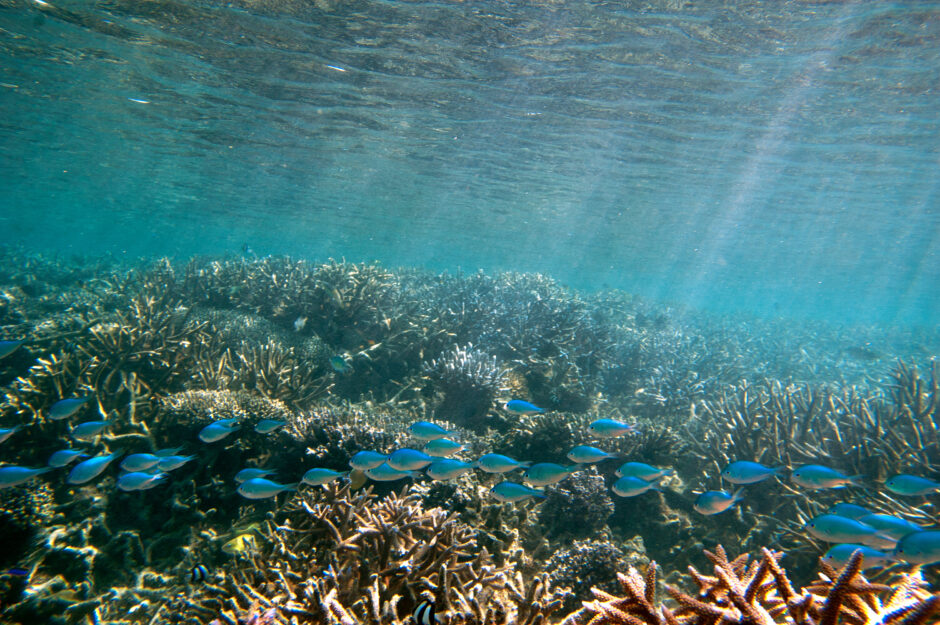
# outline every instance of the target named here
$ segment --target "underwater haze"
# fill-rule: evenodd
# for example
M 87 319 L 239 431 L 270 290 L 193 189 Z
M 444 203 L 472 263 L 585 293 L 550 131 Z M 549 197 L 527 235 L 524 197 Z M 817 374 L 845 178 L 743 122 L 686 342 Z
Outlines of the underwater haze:
M 937 305 L 940 154 L 937 89 L 940 63 L 940 8 L 934 2 L 387 2 L 319 0 L 153 1 L 5 0 L 0 7 L 0 174 L 3 180 L 0 216 L 4 241 L 47 253 L 186 256 L 250 250 L 315 259 L 333 258 L 440 269 L 539 271 L 580 289 L 609 287 L 711 310 L 877 323 L 933 324 Z

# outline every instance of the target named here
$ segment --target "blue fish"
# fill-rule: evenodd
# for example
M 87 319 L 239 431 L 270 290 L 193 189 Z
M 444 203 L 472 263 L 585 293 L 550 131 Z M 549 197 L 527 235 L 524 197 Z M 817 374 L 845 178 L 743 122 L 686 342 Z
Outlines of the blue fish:
M 51 405 L 48 412 L 48 418 L 54 421 L 67 419 L 77 413 L 92 397 L 81 397 L 79 398 L 68 398 L 60 400 Z
M 815 517 L 806 523 L 805 527 L 812 536 L 824 541 L 838 543 L 860 543 L 874 547 L 878 547 L 886 542 L 892 546 L 895 541 L 888 536 L 881 533 L 875 528 L 859 521 L 829 514 L 824 514 Z
M 892 555 L 896 558 L 912 564 L 928 564 L 940 561 L 940 531 L 934 530 L 911 533 L 902 538 L 897 544 Z
M 21 426 L 15 426 L 11 428 L 0 428 L 0 444 L 8 439 L 15 433 L 23 427 Z
M 739 489 L 733 493 L 729 493 L 724 491 L 707 491 L 700 494 L 697 498 L 693 505 L 694 509 L 701 514 L 706 515 L 713 515 L 721 513 L 727 510 L 736 503 L 744 498 L 744 489 Z
M 525 414 L 523 415 L 534 414 L 544 412 L 544 409 L 537 406 L 524 400 L 518 399 L 508 400 L 504 405 L 504 409 L 517 414 Z
M 110 454 L 96 456 L 81 462 L 73 467 L 65 481 L 70 484 L 84 484 L 94 479 L 106 470 L 110 463 L 120 456 L 123 452 L 121 449 Z
M 848 476 L 837 470 L 821 465 L 808 464 L 795 468 L 791 474 L 791 481 L 804 488 L 817 489 L 840 488 L 849 485 L 858 485 L 862 475 Z
M 890 554 L 865 545 L 846 543 L 848 544 L 839 544 L 832 547 L 822 556 L 822 560 L 826 562 L 835 568 L 840 569 L 845 566 L 855 551 L 861 550 L 863 556 L 861 565 L 863 569 L 884 566 L 894 559 Z
M 77 425 L 72 429 L 71 434 L 73 439 L 85 441 L 90 441 L 103 432 L 112 422 L 106 421 L 89 421 Z
M 426 470 L 427 475 L 436 480 L 446 480 L 453 479 L 473 470 L 473 464 L 450 458 L 438 458 L 429 465 Z
M 727 465 L 721 472 L 721 477 L 726 480 L 734 484 L 741 485 L 758 483 L 778 474 L 783 467 L 776 467 L 772 468 L 756 462 L 746 461 L 735 461 Z
M 529 467 L 531 463 L 527 462 L 520 462 L 501 454 L 490 453 L 482 456 L 474 463 L 475 467 L 480 469 L 485 472 L 499 474 L 508 472 L 517 469 Z
M 206 426 L 199 432 L 198 436 L 200 440 L 206 443 L 219 442 L 242 427 L 237 423 L 237 419 L 232 418 L 230 419 L 224 419 L 216 421 Z
M 433 457 L 449 457 L 463 450 L 465 446 L 447 438 L 439 438 L 427 442 L 422 449 L 423 452 Z
M 154 454 L 144 453 L 130 454 L 121 462 L 120 466 L 124 471 L 131 472 L 138 472 L 145 471 L 154 467 L 159 463 L 160 458 Z
M 11 575 L 19 577 L 25 577 L 30 575 L 30 569 L 19 567 L 15 567 L 7 570 L 5 574 Z
M 628 476 L 637 477 L 647 481 L 651 481 L 664 476 L 672 475 L 675 472 L 671 469 L 661 469 L 644 463 L 636 462 L 627 462 L 620 466 L 614 473 L 619 477 L 624 477 Z
M 364 450 L 358 452 L 351 457 L 349 463 L 352 468 L 362 471 L 375 468 L 385 463 L 389 455 L 373 451 Z
M 386 461 L 389 466 L 399 471 L 406 471 L 419 470 L 430 464 L 435 459 L 421 451 L 408 448 L 403 448 L 396 451 L 389 455 Z
M 19 485 L 24 483 L 37 476 L 52 470 L 52 467 L 46 467 L 35 469 L 18 466 L 5 466 L 0 468 L 0 489 Z
M 161 456 L 157 464 L 157 469 L 162 472 L 167 472 L 175 470 L 183 466 L 187 463 L 195 459 L 196 455 L 183 456 L 173 455 Z
M 1 360 L 7 357 L 17 350 L 23 343 L 23 341 L 17 340 L 2 340 L 0 343 L 0 360 Z
M 559 482 L 575 472 L 583 469 L 579 466 L 574 466 L 568 467 L 554 463 L 537 463 L 527 468 L 523 475 L 524 481 L 535 486 L 546 486 Z
M 455 432 L 451 432 L 436 424 L 425 421 L 419 421 L 412 424 L 408 427 L 408 431 L 416 438 L 427 441 L 439 439 L 455 434 Z
M 184 448 L 181 445 L 180 447 L 170 448 L 164 448 L 154 452 L 154 456 L 155 455 L 162 458 L 165 457 L 175 455 Z
M 272 469 L 256 468 L 246 468 L 239 471 L 234 477 L 234 481 L 239 484 L 251 479 L 266 477 L 276 472 Z
M 592 436 L 605 439 L 618 437 L 630 433 L 636 433 L 637 429 L 632 425 L 612 419 L 605 418 L 596 420 L 589 424 L 588 429 Z
M 282 492 L 296 490 L 298 484 L 280 484 L 264 478 L 253 478 L 242 483 L 237 487 L 237 492 L 244 497 L 250 499 L 262 499 L 274 497 Z
M 867 515 L 871 514 L 871 511 L 861 506 L 854 504 L 840 502 L 830 507 L 827 511 L 827 513 L 857 520 Z
M 53 453 L 50 457 L 47 463 L 50 467 L 59 468 L 66 466 L 81 457 L 87 457 L 83 450 L 64 449 Z
M 271 433 L 287 424 L 287 420 L 271 419 L 262 419 L 254 427 L 255 432 L 262 434 L 267 434 Z
M 117 481 L 117 488 L 123 491 L 129 491 L 148 490 L 156 486 L 168 476 L 164 473 L 157 473 L 153 474 L 144 472 L 129 472 L 121 475 Z
M 885 483 L 885 487 L 893 493 L 904 496 L 919 496 L 931 494 L 940 490 L 940 483 L 930 479 L 918 476 L 902 474 L 889 478 Z
M 882 533 L 896 540 L 898 540 L 909 534 L 914 532 L 923 531 L 924 528 L 910 521 L 895 516 L 884 514 L 868 514 L 856 520 L 876 528 Z
M 611 487 L 612 491 L 619 496 L 624 497 L 632 497 L 637 496 L 651 490 L 660 490 L 655 481 L 647 481 L 641 478 L 632 476 L 625 476 L 618 479 Z
M 335 372 L 343 375 L 351 372 L 353 370 L 352 366 L 343 355 L 337 355 L 330 358 L 329 360 L 331 367 Z
M 320 485 L 324 485 L 341 478 L 346 477 L 349 473 L 347 470 L 342 472 L 324 468 L 313 468 L 304 473 L 302 480 L 303 483 L 316 486 Z
M 616 457 L 616 456 L 592 446 L 581 445 L 573 448 L 566 455 L 569 460 L 576 463 L 582 464 L 599 462 L 603 460 Z
M 413 470 L 399 470 L 392 467 L 388 463 L 384 463 L 376 467 L 365 470 L 366 476 L 375 481 L 394 481 L 405 478 L 418 476 L 418 472 Z
M 545 498 L 546 496 L 542 491 L 517 483 L 507 481 L 503 481 L 496 485 L 490 489 L 491 494 L 498 500 L 505 503 L 513 503 L 525 500 L 531 498 Z

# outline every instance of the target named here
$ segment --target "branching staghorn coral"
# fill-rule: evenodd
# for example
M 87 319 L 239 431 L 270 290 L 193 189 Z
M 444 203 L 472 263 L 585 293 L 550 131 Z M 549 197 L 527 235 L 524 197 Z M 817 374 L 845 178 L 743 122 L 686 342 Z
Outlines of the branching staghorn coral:
M 206 584 L 192 598 L 170 600 L 156 613 L 172 623 L 194 623 L 214 617 L 228 623 L 237 623 L 240 615 L 255 610 L 276 610 L 279 619 L 296 623 L 384 625 L 406 623 L 412 609 L 423 599 L 434 600 L 447 623 L 494 625 L 514 623 L 535 625 L 560 606 L 562 594 L 550 590 L 542 578 L 526 586 L 509 565 L 495 565 L 486 549 L 477 549 L 474 531 L 441 509 L 423 510 L 417 496 L 404 493 L 379 499 L 368 490 L 352 493 L 346 485 L 302 492 L 264 528 L 261 550 L 227 569 L 221 584 Z
M 797 593 L 778 561 L 781 554 L 764 549 L 759 560 L 749 562 L 746 554 L 730 561 L 720 545 L 715 552 L 704 552 L 714 566 L 714 576 L 707 576 L 689 566 L 690 575 L 700 590 L 694 597 L 671 585 L 664 589 L 674 603 L 670 606 L 656 602 L 656 563 L 650 563 L 644 576 L 632 567 L 627 574 L 617 574 L 625 596 L 617 597 L 599 590 L 593 591 L 597 599 L 565 618 L 564 625 L 706 625 L 721 623 L 748 625 L 834 625 L 838 623 L 848 625 L 921 625 L 940 610 L 940 595 L 928 592 L 919 573 L 905 575 L 901 582 L 893 586 L 871 583 L 860 573 L 861 553 L 856 553 L 840 572 L 822 562 L 820 579 Z
M 801 385 L 787 385 L 770 380 L 753 386 L 744 381 L 713 402 L 700 402 L 696 417 L 688 423 L 689 441 L 697 455 L 719 469 L 732 459 L 750 459 L 793 466 L 825 459 L 846 472 L 863 474 L 870 478 L 881 479 L 908 470 L 925 468 L 940 459 L 940 436 L 929 412 L 918 413 L 906 404 L 888 402 L 883 395 L 854 387 L 816 389 Z
M 193 376 L 203 388 L 254 391 L 268 398 L 283 401 L 295 408 L 308 407 L 315 399 L 328 393 L 333 384 L 321 368 L 302 361 L 293 347 L 284 347 L 271 339 L 263 344 L 255 346 L 243 346 L 235 350 L 229 348 L 197 369 Z
M 182 389 L 189 378 L 200 352 L 219 350 L 206 325 L 189 319 L 189 310 L 179 301 L 142 294 L 131 298 L 126 309 L 101 314 L 100 320 L 89 323 L 86 331 L 74 337 L 71 346 L 41 357 L 27 373 L 16 380 L 8 392 L 6 401 L 15 412 L 35 417 L 60 398 L 84 395 L 94 397 L 101 413 L 105 415 L 122 415 L 134 422 L 136 409 L 144 407 L 155 392 L 164 393 Z

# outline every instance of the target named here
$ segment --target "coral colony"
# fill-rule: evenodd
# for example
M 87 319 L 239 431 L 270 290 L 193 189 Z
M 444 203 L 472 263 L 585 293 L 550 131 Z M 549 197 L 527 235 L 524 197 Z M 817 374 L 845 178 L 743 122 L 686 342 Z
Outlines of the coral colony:
M 940 334 L 935 331 L 852 329 L 724 319 L 657 306 L 618 292 L 576 293 L 539 274 L 449 275 L 334 261 L 318 264 L 284 258 L 226 258 L 130 265 L 74 259 L 67 262 L 0 249 L 0 622 L 24 624 L 493 624 L 908 624 L 935 622 L 940 611 L 935 562 L 940 561 L 937 502 L 940 454 Z

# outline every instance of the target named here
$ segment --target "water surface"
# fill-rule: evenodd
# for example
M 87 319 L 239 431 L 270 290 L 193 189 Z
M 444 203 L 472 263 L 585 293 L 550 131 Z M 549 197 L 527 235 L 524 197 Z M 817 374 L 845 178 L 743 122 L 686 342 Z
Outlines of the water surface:
M 181 2 L 4 0 L 0 5 L 0 174 L 4 180 L 0 216 L 4 240 L 55 253 L 169 254 L 236 253 L 247 243 L 255 253 L 344 258 L 441 269 L 542 271 L 579 288 L 621 287 L 637 293 L 719 310 L 849 321 L 934 323 L 940 265 L 938 242 L 940 7 L 930 2 L 372 2 L 301 1 Z

